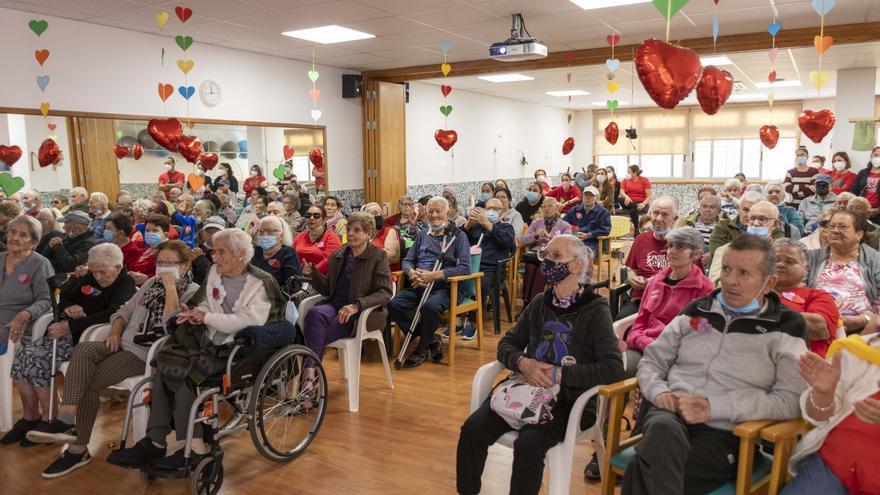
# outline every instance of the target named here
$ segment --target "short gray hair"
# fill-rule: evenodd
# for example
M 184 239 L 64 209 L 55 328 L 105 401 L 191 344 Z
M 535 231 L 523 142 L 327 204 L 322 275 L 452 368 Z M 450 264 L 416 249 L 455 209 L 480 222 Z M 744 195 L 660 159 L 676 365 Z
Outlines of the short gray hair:
M 739 201 L 740 203 L 744 202 L 748 202 L 754 204 L 764 200 L 765 199 L 764 195 L 759 192 L 755 191 L 748 191 L 742 195 Z
M 287 221 L 280 217 L 272 215 L 267 215 L 260 220 L 260 227 L 262 228 L 263 224 L 267 222 L 277 222 L 279 227 L 282 232 L 282 241 L 281 241 L 283 245 L 292 245 L 293 239 L 291 229 Z
M 707 194 L 707 195 L 703 197 L 700 201 L 700 205 L 701 204 L 708 199 L 709 200 L 719 205 L 720 205 L 721 200 L 720 199 L 717 195 L 713 194 Z
M 771 187 L 779 187 L 782 191 L 784 195 L 784 191 L 785 192 L 783 183 L 779 181 L 770 181 L 763 187 L 763 192 L 765 196 L 768 194 Z
M 124 257 L 120 247 L 113 243 L 107 243 L 97 244 L 91 248 L 88 253 L 88 262 L 100 263 L 105 264 L 108 266 L 123 266 L 124 261 Z
M 71 195 L 76 194 L 87 196 L 88 192 L 84 187 L 78 186 L 71 189 L 70 192 Z
M 37 219 L 26 215 L 19 215 L 7 223 L 7 229 L 14 225 L 19 224 L 25 225 L 30 236 L 34 243 L 38 244 L 42 236 L 42 226 Z
M 247 233 L 240 229 L 234 228 L 226 228 L 216 233 L 213 237 L 213 243 L 216 248 L 218 241 L 224 241 L 228 242 L 233 253 L 242 256 L 242 260 L 245 264 L 249 263 L 253 256 L 254 252 L 254 248 L 252 242 L 252 238 Z
M 668 195 L 664 195 L 659 197 L 652 201 L 649 210 L 651 211 L 655 208 L 658 203 L 668 203 L 672 206 L 675 217 L 678 217 L 679 211 L 679 203 L 678 199 L 672 196 Z
M 666 236 L 667 244 L 681 244 L 691 249 L 693 253 L 702 253 L 705 242 L 702 235 L 698 229 L 691 227 L 679 227 L 671 230 Z
M 196 205 L 200 205 L 205 208 L 210 212 L 208 216 L 213 216 L 216 212 L 216 208 L 213 202 L 209 200 L 205 199 L 203 199 L 196 202 Z
M 738 189 L 742 189 L 742 182 L 739 180 L 735 178 L 732 178 L 728 179 L 723 183 L 722 190 L 725 190 L 735 185 Z
M 153 204 L 151 200 L 145 199 L 137 199 L 132 205 L 132 212 L 136 213 L 140 215 L 147 215 L 149 212 Z
M 772 245 L 774 250 L 783 247 L 790 247 L 795 249 L 799 255 L 802 262 L 805 266 L 807 263 L 806 249 L 802 243 L 786 237 L 782 237 L 774 241 Z
M 441 196 L 433 196 L 427 201 L 426 206 L 432 203 L 442 203 L 444 206 L 444 211 L 448 210 L 449 208 L 449 203 L 447 199 L 445 197 Z
M 573 259 L 581 259 L 585 260 L 584 267 L 580 274 L 579 281 L 584 284 L 590 283 L 593 269 L 593 253 L 591 249 L 586 246 L 583 242 L 575 236 L 570 234 L 562 234 L 554 237 L 553 239 L 561 239 L 567 243 L 573 255 Z
M 106 209 L 109 205 L 109 199 L 107 195 L 105 193 L 101 192 L 94 192 L 90 194 L 90 199 L 97 199 Z

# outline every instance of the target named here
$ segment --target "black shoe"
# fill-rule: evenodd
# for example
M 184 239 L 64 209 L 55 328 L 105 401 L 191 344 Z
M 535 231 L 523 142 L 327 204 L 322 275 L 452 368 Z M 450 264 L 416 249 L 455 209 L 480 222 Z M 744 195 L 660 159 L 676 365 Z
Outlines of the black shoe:
M 78 454 L 71 453 L 69 450 L 65 450 L 58 459 L 57 459 L 42 472 L 42 477 L 47 478 L 54 478 L 62 476 L 88 464 L 91 460 L 91 456 L 87 450 L 82 453 Z
M 597 454 L 598 453 L 594 452 L 589 462 L 586 466 L 584 472 L 585 479 L 596 480 L 601 479 L 600 475 L 600 471 L 598 461 Z
M 77 436 L 74 425 L 66 423 L 58 419 L 55 419 L 50 422 L 33 429 L 26 434 L 26 438 L 31 442 L 48 444 L 53 443 L 71 443 L 76 441 Z
M 38 426 L 42 422 L 38 419 L 34 420 L 27 420 L 23 418 L 17 421 L 13 426 L 11 430 L 6 433 L 0 440 L 0 444 L 5 445 L 9 445 L 20 442 L 24 439 L 28 431 Z
M 152 462 L 152 467 L 157 470 L 170 471 L 175 471 L 184 468 L 186 464 L 184 456 L 185 448 L 181 448 L 172 455 L 158 459 Z M 190 453 L 189 463 L 191 466 L 195 466 L 207 455 L 201 455 L 194 452 Z
M 430 354 L 432 361 L 438 363 L 442 361 L 444 356 L 444 351 L 441 338 L 438 334 L 433 334 L 431 343 L 429 344 L 429 348 Z
M 20 440 L 19 445 L 20 447 L 25 448 L 32 447 L 38 445 L 38 444 L 34 442 L 29 440 L 25 434 L 25 437 Z M 44 428 L 50 423 L 40 420 L 37 425 L 34 429 Z
M 115 450 L 108 455 L 107 462 L 121 467 L 133 469 L 138 469 L 148 466 L 153 460 L 165 457 L 166 449 L 155 446 L 149 438 L 145 437 L 130 448 Z
M 415 368 L 421 365 L 427 358 L 428 351 L 424 351 L 414 350 L 406 359 L 403 364 L 403 368 Z

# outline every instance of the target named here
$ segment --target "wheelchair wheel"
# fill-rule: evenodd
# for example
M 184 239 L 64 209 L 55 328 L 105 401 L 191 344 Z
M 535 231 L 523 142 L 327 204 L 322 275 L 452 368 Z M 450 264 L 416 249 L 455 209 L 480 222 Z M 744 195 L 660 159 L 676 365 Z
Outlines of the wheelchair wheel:
M 213 457 L 205 457 L 195 468 L 191 477 L 191 491 L 193 495 L 214 495 L 218 493 L 222 485 L 224 472 L 222 463 L 217 463 Z
M 291 345 L 275 353 L 261 369 L 251 396 L 249 431 L 255 447 L 264 457 L 277 462 L 289 460 L 303 452 L 317 435 L 326 411 L 326 400 L 327 380 L 319 359 L 309 348 L 298 345 Z

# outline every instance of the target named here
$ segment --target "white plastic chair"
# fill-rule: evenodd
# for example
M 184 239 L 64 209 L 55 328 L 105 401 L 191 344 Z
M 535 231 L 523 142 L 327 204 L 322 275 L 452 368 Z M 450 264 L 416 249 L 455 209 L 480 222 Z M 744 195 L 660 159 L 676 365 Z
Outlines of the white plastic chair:
M 7 431 L 11 429 L 13 425 L 12 416 L 13 385 L 11 377 L 11 367 L 15 354 L 17 345 L 9 340 L 7 353 L 0 357 L 0 431 Z M 32 341 L 36 340 L 44 335 L 48 326 L 53 321 L 53 316 L 50 312 L 36 319 L 32 327 Z
M 546 463 L 549 470 L 549 495 L 569 495 L 574 451 L 577 440 L 598 431 L 597 427 L 598 422 L 586 430 L 580 430 L 581 416 L 589 400 L 596 396 L 600 387 L 595 386 L 579 396 L 573 405 L 567 425 L 564 440 L 549 450 L 546 456 Z M 491 390 L 496 377 L 506 369 L 498 360 L 484 365 L 478 370 L 473 379 L 470 412 L 472 413 L 481 406 L 489 396 Z M 518 432 L 514 430 L 506 433 L 499 438 L 496 443 L 512 450 Z
M 629 327 L 634 323 L 638 315 L 634 314 L 617 321 L 612 322 L 613 330 L 619 341 L 625 343 L 624 338 L 624 334 Z M 624 369 L 626 369 L 627 364 L 626 351 L 622 350 L 622 356 Z
M 382 359 L 388 388 L 393 390 L 391 372 L 381 328 L 370 330 L 366 328 L 368 317 L 378 306 L 374 306 L 364 310 L 357 316 L 355 336 L 348 338 L 340 339 L 327 346 L 338 350 L 343 379 L 348 380 L 348 399 L 350 412 L 357 412 L 359 408 L 359 386 L 362 344 L 364 340 L 373 340 L 377 341 Z M 303 328 L 305 316 L 313 307 L 321 303 L 325 298 L 319 295 L 306 298 L 300 305 L 298 325 Z

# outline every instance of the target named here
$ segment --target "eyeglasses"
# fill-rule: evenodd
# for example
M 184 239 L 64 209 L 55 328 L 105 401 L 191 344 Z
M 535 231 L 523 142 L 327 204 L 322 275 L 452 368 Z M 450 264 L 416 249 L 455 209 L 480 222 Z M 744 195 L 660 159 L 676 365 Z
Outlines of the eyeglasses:
M 849 230 L 850 230 L 851 226 L 850 225 L 840 224 L 832 224 L 828 223 L 825 227 L 828 231 L 832 232 L 834 231 L 845 232 Z
M 749 221 L 750 223 L 757 222 L 762 224 L 767 223 L 775 219 L 770 218 L 765 216 L 757 216 L 749 215 Z
M 818 223 L 820 227 L 825 228 L 828 226 L 829 220 L 825 219 L 827 220 L 820 220 Z
M 564 255 L 559 251 L 554 251 L 552 252 L 545 248 L 537 252 L 538 259 L 542 261 L 546 260 L 550 260 L 559 263 L 568 263 L 575 260 L 561 261 L 560 258 Z
M 306 218 L 316 219 L 320 219 L 323 217 L 321 213 L 306 213 Z
M 259 235 L 262 235 L 273 236 L 278 234 L 282 232 L 280 230 L 272 229 L 271 230 L 267 229 L 259 229 L 258 232 Z
M 156 262 L 156 266 L 169 267 L 177 266 L 181 264 L 182 264 L 182 262 L 178 260 L 157 260 Z

